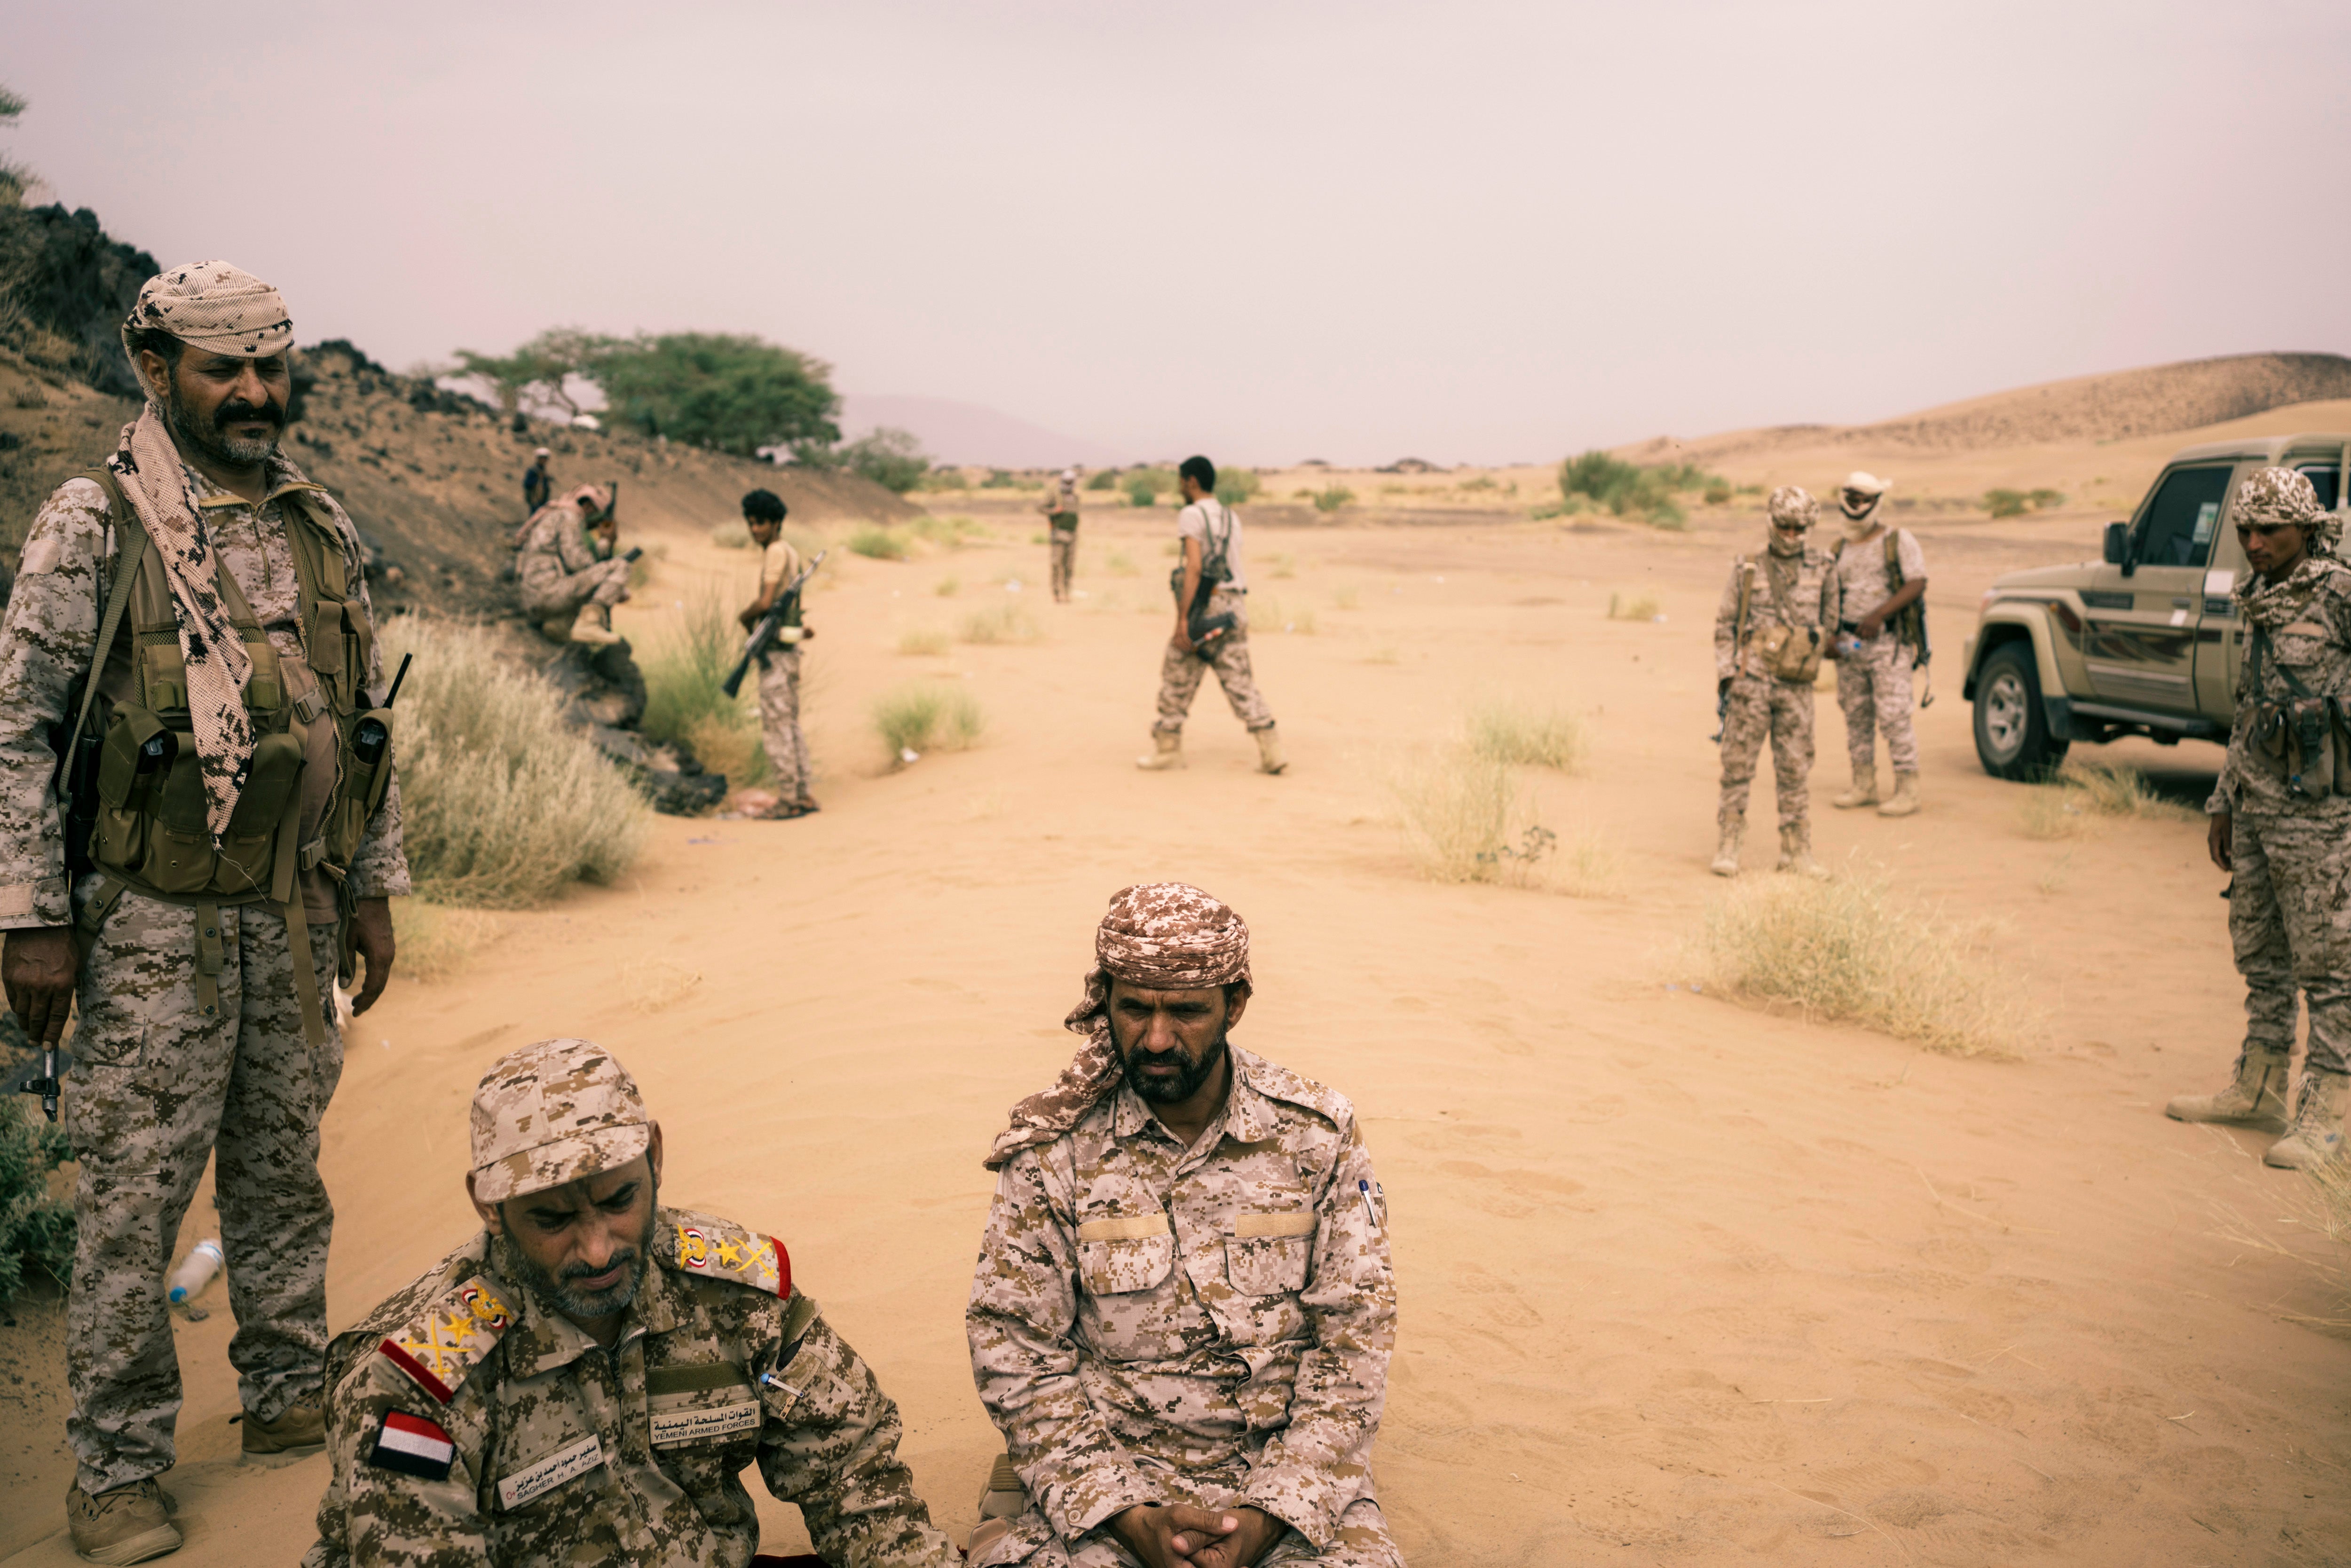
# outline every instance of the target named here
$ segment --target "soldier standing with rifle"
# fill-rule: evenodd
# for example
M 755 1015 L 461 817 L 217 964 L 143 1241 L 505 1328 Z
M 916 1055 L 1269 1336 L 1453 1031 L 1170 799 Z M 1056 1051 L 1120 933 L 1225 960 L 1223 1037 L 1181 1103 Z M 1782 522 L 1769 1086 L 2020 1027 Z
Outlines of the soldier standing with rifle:
M 66 1502 L 73 1547 L 88 1562 L 130 1564 L 176 1551 L 182 1538 L 156 1478 L 172 1467 L 182 1389 L 165 1292 L 172 1245 L 208 1160 L 214 1162 L 247 1459 L 280 1463 L 324 1446 L 325 1276 L 333 1211 L 319 1171 L 319 1124 L 343 1064 L 331 991 L 350 951 L 366 961 L 357 1013 L 382 993 L 395 954 L 388 897 L 410 891 L 378 653 L 356 531 L 338 503 L 278 454 L 289 393 L 292 329 L 277 289 L 217 260 L 172 269 L 146 282 L 120 337 L 148 401 L 104 465 L 60 485 L 33 521 L 0 648 L 0 982 L 36 1045 L 54 1045 L 79 1006 L 63 1115 L 79 1162 L 74 1201 L 78 1233 L 68 1307 L 68 1436 L 78 1464 Z M 66 742 L 71 829 L 61 820 L 53 737 Z
M 1817 502 L 1799 486 L 1781 486 L 1769 497 L 1770 534 L 1764 556 L 1736 559 L 1719 609 L 1715 635 L 1721 769 L 1718 851 L 1710 868 L 1716 875 L 1736 876 L 1754 773 L 1767 738 L 1772 749 L 1780 831 L 1779 869 L 1817 877 L 1827 874 L 1813 856 L 1809 825 L 1809 775 L 1814 754 L 1814 682 L 1831 628 L 1836 624 L 1839 585 L 1829 556 L 1806 541 L 1818 515 Z
M 783 499 L 763 487 L 746 494 L 741 504 L 747 528 L 762 553 L 758 595 L 737 616 L 745 630 L 754 632 L 778 607 L 785 612 L 767 645 L 747 652 L 759 666 L 759 700 L 764 746 L 776 777 L 777 802 L 760 815 L 767 820 L 793 820 L 820 809 L 809 791 L 809 757 L 799 717 L 801 650 L 799 644 L 815 634 L 800 620 L 799 589 L 806 572 L 797 550 L 780 536 L 788 508 Z

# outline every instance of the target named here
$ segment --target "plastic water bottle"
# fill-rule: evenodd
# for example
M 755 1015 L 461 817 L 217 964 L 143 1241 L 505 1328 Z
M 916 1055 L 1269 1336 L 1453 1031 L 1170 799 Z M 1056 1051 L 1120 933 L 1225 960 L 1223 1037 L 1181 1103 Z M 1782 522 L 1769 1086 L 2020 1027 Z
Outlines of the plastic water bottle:
M 200 1294 L 225 1265 L 225 1253 L 218 1239 L 207 1239 L 198 1242 L 170 1279 L 167 1296 L 171 1304 L 179 1305 Z

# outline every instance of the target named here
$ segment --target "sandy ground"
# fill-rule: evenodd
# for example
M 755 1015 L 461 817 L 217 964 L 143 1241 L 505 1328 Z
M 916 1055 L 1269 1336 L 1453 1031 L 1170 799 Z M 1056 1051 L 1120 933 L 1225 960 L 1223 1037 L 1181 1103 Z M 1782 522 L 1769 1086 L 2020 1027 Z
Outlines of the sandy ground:
M 1075 1043 L 1061 1030 L 1104 898 L 1128 882 L 1180 876 L 1215 890 L 1251 922 L 1259 990 L 1243 1039 L 1354 1099 L 1391 1197 L 1402 1328 L 1375 1469 L 1397 1536 L 1413 1563 L 2306 1563 L 2351 1562 L 2351 1353 L 2339 1251 L 2314 1232 L 2301 1179 L 2261 1167 L 2257 1135 L 2169 1124 L 2159 1102 L 2221 1081 L 2241 1028 L 2220 904 L 2195 822 L 2127 822 L 2067 843 L 2024 837 L 2021 790 L 1979 771 L 1957 689 L 1959 641 L 1995 571 L 2093 553 L 2095 515 L 1923 526 L 1946 680 L 1921 724 L 1928 811 L 1905 822 L 1827 810 L 1841 776 L 1842 722 L 1823 697 L 1817 834 L 1826 861 L 1886 871 L 1951 915 L 1995 922 L 1994 959 L 2041 1017 L 2022 1061 L 1952 1060 L 1860 1030 L 1762 1014 L 1687 989 L 1684 946 L 1722 884 L 1706 874 L 1716 785 L 1708 623 L 1729 553 L 1761 535 L 1755 517 L 1703 519 L 1686 536 L 1466 517 L 1453 526 L 1262 529 L 1249 539 L 1258 667 L 1295 762 L 1270 779 L 1213 690 L 1196 708 L 1186 773 L 1139 774 L 1165 620 L 1163 543 L 1172 513 L 1089 512 L 1076 605 L 1050 606 L 1028 517 L 989 516 L 1000 543 L 893 565 L 836 555 L 816 600 L 807 702 L 825 810 L 799 823 L 664 820 L 627 883 L 503 921 L 469 973 L 402 984 L 353 1029 L 325 1155 L 339 1209 L 330 1315 L 344 1325 L 472 1230 L 461 1187 L 469 1091 L 499 1052 L 544 1035 L 590 1035 L 632 1065 L 668 1133 L 669 1196 L 777 1232 L 810 1290 L 904 1406 L 907 1455 L 938 1519 L 961 1537 L 998 1440 L 970 1387 L 959 1312 L 991 1183 L 979 1158 L 1009 1103 L 1047 1082 Z M 1489 695 L 1571 705 L 1593 717 L 1589 772 L 1535 780 L 1546 822 L 1605 836 L 1625 861 L 1618 896 L 1599 900 L 1416 879 L 1381 780 Z M 179 1330 L 190 1390 L 176 1473 L 190 1563 L 291 1561 L 306 1544 L 325 1463 L 239 1471 L 218 1287 L 209 1320 Z M 6 1411 L 5 1549 L 25 1563 L 66 1563 L 54 1375 Z M 990 716 L 983 745 L 884 773 L 864 713 L 877 691 L 918 677 L 966 684 Z M 905 658 L 898 636 L 1005 601 L 1016 575 L 1042 641 Z M 622 628 L 649 644 L 700 573 L 747 580 L 749 562 L 684 534 Z M 2218 752 L 2108 747 L 2199 800 Z M 1658 591 L 1663 623 L 1607 621 L 1616 589 Z M 769 1551 L 799 1539 L 793 1510 L 771 1506 Z

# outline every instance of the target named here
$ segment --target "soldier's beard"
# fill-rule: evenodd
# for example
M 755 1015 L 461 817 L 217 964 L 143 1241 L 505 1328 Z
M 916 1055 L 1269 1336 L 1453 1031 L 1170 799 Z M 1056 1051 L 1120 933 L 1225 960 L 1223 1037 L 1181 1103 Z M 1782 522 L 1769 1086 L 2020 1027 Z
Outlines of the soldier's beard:
M 1119 1047 L 1126 1083 L 1147 1103 L 1178 1103 L 1190 1098 L 1219 1069 L 1227 1054 L 1227 1030 L 1222 1028 L 1196 1061 L 1185 1054 L 1181 1047 L 1162 1055 L 1151 1055 L 1137 1048 Z M 1178 1070 L 1171 1075 L 1146 1076 L 1138 1070 L 1146 1062 L 1152 1065 L 1174 1064 Z
M 271 398 L 256 404 L 241 399 L 230 399 L 208 416 L 189 406 L 173 382 L 163 410 L 167 428 L 183 449 L 195 452 L 227 468 L 247 467 L 264 461 L 277 450 L 284 432 L 285 408 Z M 252 439 L 229 434 L 224 424 L 259 419 L 273 426 L 266 436 Z
M 628 1309 L 642 1286 L 647 1269 L 658 1202 L 656 1180 L 650 1192 L 644 1228 L 635 1248 L 621 1249 L 600 1269 L 580 1263 L 566 1265 L 559 1270 L 549 1270 L 527 1256 L 519 1246 L 507 1243 L 513 1266 L 529 1290 L 571 1320 L 602 1319 Z M 566 1281 L 597 1276 L 610 1271 L 617 1264 L 626 1264 L 627 1270 L 620 1283 L 599 1292 L 573 1290 Z

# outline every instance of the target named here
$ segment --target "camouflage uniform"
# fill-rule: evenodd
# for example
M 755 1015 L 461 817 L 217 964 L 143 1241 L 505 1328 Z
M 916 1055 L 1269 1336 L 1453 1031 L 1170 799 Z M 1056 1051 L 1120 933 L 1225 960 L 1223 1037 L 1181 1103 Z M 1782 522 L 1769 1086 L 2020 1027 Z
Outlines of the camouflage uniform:
M 1798 627 L 1834 627 L 1837 621 L 1838 584 L 1829 555 L 1806 543 L 1793 557 L 1771 553 L 1736 560 L 1717 612 L 1715 644 L 1718 680 L 1730 680 L 1720 739 L 1721 776 L 1717 824 L 1725 831 L 1745 817 L 1757 762 L 1768 736 L 1773 754 L 1779 824 L 1785 831 L 1808 822 L 1810 774 L 1814 754 L 1814 691 L 1812 684 L 1781 681 L 1771 676 L 1758 645 L 1758 631 L 1775 622 Z M 1741 588 L 1748 587 L 1745 648 L 1737 645 Z
M 1213 668 L 1236 716 L 1252 732 L 1271 728 L 1277 721 L 1254 682 L 1248 641 L 1245 595 L 1218 587 L 1211 592 L 1206 612 L 1208 617 L 1229 613 L 1235 617 L 1234 628 L 1216 643 L 1210 657 L 1205 662 L 1195 653 L 1179 650 L 1170 642 L 1164 653 L 1155 734 L 1179 735 L 1206 671 Z
M 572 1562 L 744 1565 L 755 1555 L 760 1527 L 740 1472 L 755 1461 L 770 1493 L 799 1507 L 816 1550 L 838 1568 L 947 1567 L 956 1553 L 930 1519 L 896 1450 L 902 1420 L 865 1364 L 790 1284 L 789 1258 L 778 1243 L 720 1219 L 660 1208 L 650 1262 L 618 1342 L 609 1352 L 525 1288 L 508 1242 L 480 1234 L 333 1343 L 327 1430 L 332 1470 L 304 1568 Z
M 1191 1149 L 1181 1147 L 1133 1090 L 1121 1084 L 1057 1138 L 1022 1147 L 1002 1166 L 966 1316 L 977 1384 L 1025 1485 L 1029 1506 L 972 1555 L 972 1568 L 1019 1562 L 1048 1568 L 1127 1568 L 1135 1562 L 1104 1525 L 1125 1507 L 1153 1501 L 1260 1509 L 1292 1526 L 1260 1562 L 1401 1567 L 1375 1500 L 1369 1467 L 1394 1337 L 1395 1297 L 1384 1225 L 1371 1217 L 1379 1190 L 1350 1103 L 1340 1094 L 1231 1046 L 1232 1086 L 1225 1109 Z
M 1837 663 L 1837 698 L 1844 717 L 1850 758 L 1856 778 L 1875 768 L 1876 733 L 1884 732 L 1890 768 L 1896 775 L 1916 775 L 1919 767 L 1914 727 L 1912 678 L 1917 652 L 1886 628 L 1875 638 L 1862 641 L 1859 651 L 1844 654 Z M 1842 600 L 1842 629 L 1855 633 L 1859 621 L 1892 596 L 1882 536 L 1863 541 L 1842 540 L 1834 563 Z M 1908 530 L 1896 529 L 1895 535 L 1905 583 L 1915 582 L 1927 575 L 1923 553 Z
M 1065 601 L 1070 595 L 1073 575 L 1080 515 L 1080 501 L 1074 480 L 1058 480 L 1057 488 L 1042 505 L 1049 517 L 1050 573 L 1051 595 L 1056 601 Z
M 2266 514 L 2283 521 L 2311 520 L 2311 552 L 2283 582 L 2271 585 L 2251 571 L 2236 590 L 2239 611 L 2262 644 L 2257 655 L 2249 638 L 2226 761 L 2205 810 L 2233 818 L 2229 922 L 2236 964 L 2247 985 L 2247 1030 L 2239 1066 L 2260 1058 L 2274 1062 L 2279 1089 L 2294 1040 L 2297 990 L 2306 998 L 2309 1016 L 2305 1071 L 2290 1135 L 2331 1156 L 2337 1145 L 2346 1074 L 2351 1074 L 2351 793 L 2335 792 L 2351 780 L 2351 768 L 2338 759 L 2330 782 L 2298 792 L 2289 781 L 2288 733 L 2262 724 L 2263 711 L 2304 695 L 2351 699 L 2351 568 L 2332 554 L 2340 519 L 2319 512 L 2306 477 L 2273 467 L 2249 477 L 2235 501 L 2238 520 Z M 2337 726 L 2333 745 L 2344 749 L 2346 733 Z
M 517 556 L 517 568 L 525 612 L 533 622 L 568 623 L 584 605 L 593 603 L 608 608 L 619 602 L 627 587 L 632 563 L 619 559 L 601 559 L 588 538 L 587 514 L 576 499 L 564 499 L 542 508 L 532 519 Z
M 95 1495 L 170 1468 L 181 1386 L 164 1290 L 171 1249 L 208 1156 L 217 1160 L 215 1187 L 236 1333 L 229 1347 L 245 1409 L 266 1423 L 319 1393 L 326 1336 L 323 1284 L 332 1210 L 317 1168 L 319 1120 L 340 1075 L 342 1042 L 330 1017 L 322 1048 L 308 1046 L 296 1001 L 286 921 L 274 905 L 220 906 L 219 1018 L 205 1021 L 195 1001 L 196 909 L 124 891 L 106 916 L 79 974 L 74 1071 L 65 1081 L 64 1118 L 80 1158 L 75 1199 L 79 1232 L 67 1323 L 78 1483 Z M 68 902 L 48 731 L 71 727 L 69 695 L 87 674 L 114 559 L 108 493 L 78 477 L 56 490 L 33 523 L 0 651 L 0 928 L 65 925 L 88 904 L 96 882 L 84 878 Z M 193 481 L 216 551 L 280 654 L 290 680 L 306 680 L 283 488 L 306 482 L 292 465 L 274 456 L 265 467 L 270 497 L 256 509 L 196 475 Z M 360 898 L 408 893 L 396 780 L 350 870 L 350 889 Z M 334 894 L 316 871 L 301 880 L 313 930 L 336 920 Z M 131 678 L 125 632 L 100 678 L 101 692 L 128 701 Z M 308 493 L 335 520 L 364 607 L 358 536 L 332 499 Z M 315 934 L 309 944 L 322 996 L 334 983 L 335 941 Z M 321 795 L 306 805 L 301 838 L 315 833 Z M 382 672 L 371 667 L 367 685 L 380 699 Z

